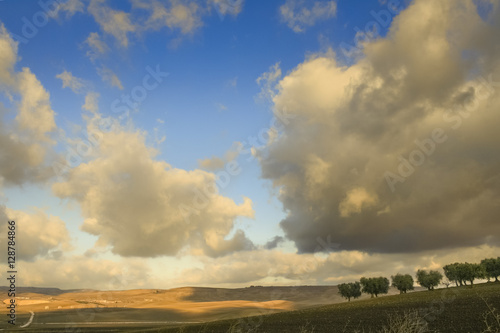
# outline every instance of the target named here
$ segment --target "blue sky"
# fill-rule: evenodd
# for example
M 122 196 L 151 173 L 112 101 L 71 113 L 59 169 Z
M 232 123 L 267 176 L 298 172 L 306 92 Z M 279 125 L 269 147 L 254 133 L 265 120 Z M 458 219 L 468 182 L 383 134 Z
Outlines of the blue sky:
M 257 98 L 261 89 L 255 80 L 277 62 L 284 72 L 291 70 L 309 54 L 335 47 L 342 41 L 352 43 L 357 25 L 363 30 L 362 23 L 373 19 L 369 14 L 370 10 L 382 10 L 386 6 L 372 1 L 339 2 L 336 15 L 320 22 L 297 35 L 280 17 L 279 8 L 283 4 L 270 1 L 249 1 L 244 4 L 244 10 L 235 17 L 218 15 L 216 7 L 208 8 L 212 12 L 203 18 L 203 26 L 186 36 L 165 28 L 130 38 L 131 46 L 126 49 L 119 46 L 112 36 L 103 36 L 110 49 L 108 53 L 93 63 L 86 55 L 85 40 L 91 32 L 100 30 L 92 16 L 77 12 L 67 21 L 63 15 L 39 28 L 37 33 L 19 44 L 20 59 L 15 67 L 30 67 L 49 92 L 59 128 L 70 134 L 72 125 L 81 124 L 81 108 L 85 95 L 75 95 L 70 89 L 64 89 L 56 75 L 65 70 L 71 71 L 73 75 L 89 82 L 100 94 L 99 109 L 105 115 L 114 116 L 110 103 L 124 94 L 130 94 L 132 88 L 141 82 L 147 67 L 160 66 L 161 70 L 169 73 L 168 78 L 146 98 L 130 117 L 136 126 L 148 132 L 148 141 L 162 152 L 159 156 L 173 166 L 189 170 L 198 168 L 198 159 L 224 155 L 234 142 L 242 142 L 257 135 L 262 128 L 268 128 L 272 117 L 269 101 Z M 240 159 L 245 171 L 232 181 L 230 187 L 221 189 L 221 193 L 239 202 L 243 195 L 251 197 L 254 202 L 257 219 L 248 223 L 257 242 L 265 242 L 280 232 L 277 226 L 283 215 L 280 205 L 269 193 L 269 184 L 260 178 L 258 165 L 253 161 L 247 162 L 247 157 Z M 12 34 L 23 36 L 24 17 L 33 23 L 33 16 L 43 9 L 34 1 L 28 5 L 18 2 L 4 2 L 1 21 Z M 95 68 L 101 64 L 118 74 L 123 89 L 117 89 L 102 81 Z M 20 198 L 35 189 L 26 186 L 23 194 L 7 193 L 12 205 L 20 209 L 27 209 L 34 204 Z M 107 5 L 115 10 L 131 11 L 131 3 L 111 0 Z M 155 127 L 158 139 L 165 136 L 166 140 L 159 145 L 155 144 Z M 57 212 L 57 206 L 53 203 L 44 204 Z M 172 46 L 172 40 L 180 39 L 179 45 Z M 72 214 L 67 217 L 73 219 L 78 215 Z
M 265 257 L 296 255 L 291 261 L 314 255 L 317 239 L 332 234 L 346 256 L 416 253 L 426 259 L 425 251 L 440 250 L 431 240 L 428 246 L 408 235 L 409 250 L 389 240 L 387 247 L 351 235 L 344 221 L 350 219 L 352 228 L 370 229 L 367 220 L 378 221 L 379 216 L 395 214 L 379 223 L 406 236 L 415 225 L 389 226 L 389 221 L 398 220 L 401 196 L 388 197 L 383 170 L 398 167 L 396 155 L 412 153 L 412 136 L 421 139 L 437 123 L 411 123 L 422 103 L 409 97 L 412 93 L 435 97 L 418 75 L 428 70 L 411 55 L 419 51 L 404 53 L 405 41 L 412 41 L 415 47 L 439 35 L 441 28 L 434 16 L 442 9 L 426 10 L 426 1 L 321 0 L 317 1 L 288 0 L 270 1 L 250 0 L 86 1 L 0 1 L 0 22 L 5 28 L 3 53 L 16 55 L 2 83 L 3 127 L 11 127 L 11 133 L 30 136 L 37 126 L 22 124 L 16 116 L 25 92 L 9 82 L 27 67 L 49 97 L 47 102 L 39 92 L 36 98 L 50 104 L 55 125 L 40 137 L 45 162 L 27 167 L 26 175 L 67 160 L 67 156 L 93 129 L 90 120 L 107 119 L 115 125 L 113 133 L 100 133 L 103 140 L 59 178 L 51 175 L 13 181 L 3 174 L 2 198 L 8 215 L 19 216 L 42 208 L 42 224 L 59 226 L 61 234 L 52 241 L 40 241 L 41 253 L 26 254 L 26 271 L 43 276 L 37 263 L 78 260 L 84 262 L 104 260 L 125 269 L 144 259 L 137 271 L 153 271 L 150 283 L 165 287 L 185 284 L 181 277 L 162 283 L 158 263 L 170 262 L 173 270 L 228 266 L 243 253 L 260 253 Z M 231 178 L 228 186 L 218 186 L 218 194 L 202 209 L 198 229 L 180 225 L 178 213 L 162 209 L 192 202 L 186 193 L 210 182 L 233 161 L 242 171 Z M 309 281 L 299 273 L 254 277 L 268 283 L 334 283 L 355 275 L 340 258 L 318 256 L 317 276 Z M 145 211 L 154 221 L 141 227 L 133 226 L 133 219 L 120 225 L 116 218 L 124 212 L 111 211 L 113 206 L 132 207 L 131 216 L 145 206 L 126 193 L 142 193 L 159 211 Z M 451 52 L 445 54 L 435 41 L 437 56 L 429 50 L 423 53 L 422 64 L 463 63 L 456 66 L 466 74 L 467 66 Z M 383 88 L 383 93 L 394 90 L 401 100 L 369 99 L 379 81 L 389 85 L 385 71 L 398 80 L 408 75 L 408 81 Z M 274 117 L 281 111 L 290 109 L 296 119 L 276 131 L 276 140 L 260 140 L 257 136 L 271 130 Z M 463 0 L 478 26 L 493 21 L 494 4 L 476 8 L 475 2 Z M 450 73 L 438 73 L 435 81 L 458 91 L 469 82 L 459 81 L 459 69 L 450 69 Z M 176 246 L 131 245 L 122 240 L 137 232 L 138 242 L 154 242 L 152 230 L 164 230 L 164 240 Z M 134 171 L 138 176 L 158 172 L 166 183 L 154 191 L 135 178 Z M 126 114 L 113 112 L 128 96 L 146 92 L 146 97 Z M 403 119 L 409 121 L 388 141 L 373 133 L 393 133 L 381 127 Z M 252 282 L 235 277 L 226 280 L 210 279 L 190 283 L 236 285 Z M 347 271 L 329 280 L 325 260 L 339 264 Z M 492 246 L 481 234 L 471 241 L 455 236 L 468 246 Z M 420 171 L 397 195 L 408 195 L 408 186 L 419 192 Z M 472 61 L 489 65 L 487 49 L 477 49 Z M 361 161 L 377 150 L 385 165 Z M 306 194 L 311 183 L 330 201 Z M 52 281 L 64 287 L 77 286 L 69 277 Z M 50 284 L 48 277 L 24 281 L 33 284 Z M 150 73 L 156 70 L 165 73 L 157 85 Z M 437 97 L 429 102 L 438 110 L 445 106 Z M 284 240 L 268 248 L 264 245 L 275 237 Z M 487 66 L 467 76 L 473 82 Z M 347 184 L 349 177 L 360 172 L 366 175 Z M 450 45 L 462 45 L 457 55 L 470 48 L 449 39 Z M 388 111 L 393 109 L 408 113 L 398 118 Z M 149 151 L 132 162 L 132 152 Z M 146 75 L 155 88 L 144 90 Z M 425 19 L 439 27 L 434 30 L 424 26 Z M 55 9 L 48 18 L 44 3 Z M 107 189 L 114 176 L 123 179 Z M 426 203 L 416 200 L 408 211 Z M 358 100 L 348 93 L 351 89 L 360 93 Z M 255 141 L 263 148 L 251 154 Z M 115 171 L 106 169 L 121 160 Z M 309 90 L 312 102 L 302 97 Z M 433 266 L 424 260 L 421 267 Z M 451 25 L 442 29 L 459 30 Z M 335 118 L 335 125 L 324 127 Z M 340 173 L 351 169 L 349 176 Z

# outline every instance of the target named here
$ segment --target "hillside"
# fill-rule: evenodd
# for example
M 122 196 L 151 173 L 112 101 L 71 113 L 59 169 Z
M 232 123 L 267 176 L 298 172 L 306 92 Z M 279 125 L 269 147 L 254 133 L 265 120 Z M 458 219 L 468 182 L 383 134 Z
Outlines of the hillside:
M 312 332 L 316 333 L 325 332 L 338 333 L 363 332 L 375 332 L 389 323 L 389 317 L 403 314 L 409 311 L 418 311 L 419 316 L 427 321 L 430 329 L 443 333 L 453 332 L 466 333 L 481 333 L 485 327 L 483 315 L 489 311 L 488 305 L 500 311 L 500 283 L 485 283 L 471 287 L 440 289 L 433 291 L 421 291 L 407 294 L 360 300 L 270 315 L 215 322 L 208 324 L 182 327 L 181 331 L 185 333 L 196 332 L 302 332 Z M 180 332 L 179 328 L 166 328 L 160 332 Z
M 19 326 L 28 321 L 31 311 L 35 314 L 30 328 L 45 327 L 50 323 L 54 328 L 70 323 L 80 326 L 98 326 L 105 322 L 115 326 L 127 325 L 131 326 L 140 325 L 153 326 L 186 323 L 196 323 L 212 321 L 303 309 L 315 306 L 343 302 L 336 286 L 257 287 L 231 289 L 219 288 L 185 287 L 166 290 L 148 289 L 116 291 L 78 290 L 65 291 L 54 288 L 19 288 L 16 301 Z M 4 315 L 8 309 L 1 307 L 0 314 Z M 390 293 L 395 294 L 397 290 L 391 289 Z M 8 302 L 7 297 L 3 302 Z

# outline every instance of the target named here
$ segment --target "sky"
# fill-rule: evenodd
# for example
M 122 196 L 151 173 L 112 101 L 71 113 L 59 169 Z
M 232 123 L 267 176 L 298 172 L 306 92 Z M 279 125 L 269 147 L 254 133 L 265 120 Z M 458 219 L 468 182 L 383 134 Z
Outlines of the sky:
M 451 262 L 475 262 L 500 254 L 500 133 L 497 128 L 500 118 L 500 3 L 496 0 L 274 0 L 63 0 L 19 1 L 0 0 L 0 228 L 6 232 L 0 243 L 7 247 L 7 221 L 16 220 L 18 286 L 103 289 L 166 288 L 185 286 L 239 287 L 254 285 L 329 285 L 356 280 L 363 276 L 389 276 L 398 273 L 414 274 L 417 269 L 438 269 Z

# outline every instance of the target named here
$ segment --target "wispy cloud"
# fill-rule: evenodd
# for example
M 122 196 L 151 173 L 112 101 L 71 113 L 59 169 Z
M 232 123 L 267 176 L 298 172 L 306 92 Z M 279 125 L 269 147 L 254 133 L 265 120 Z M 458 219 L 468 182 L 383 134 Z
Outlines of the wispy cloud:
M 55 76 L 60 79 L 61 79 L 63 85 L 61 86 L 64 88 L 68 87 L 69 88 L 75 93 L 81 93 L 84 89 L 86 86 L 85 81 L 72 75 L 72 73 L 65 70 L 61 73 Z
M 86 44 L 89 49 L 86 53 L 87 57 L 88 57 L 93 61 L 100 57 L 106 53 L 109 52 L 110 48 L 108 46 L 102 39 L 98 33 L 94 32 L 92 32 L 85 41 L 84 44 Z
M 222 158 L 215 156 L 210 158 L 204 159 L 198 161 L 199 166 L 204 169 L 213 171 L 223 169 L 226 164 L 236 159 L 240 154 L 243 147 L 240 142 L 234 142 L 230 149 L 226 152 Z
M 128 34 L 137 31 L 137 26 L 131 21 L 130 14 L 120 10 L 115 10 L 106 5 L 104 0 L 91 0 L 91 1 L 88 7 L 88 12 L 92 15 L 103 31 L 114 36 L 121 46 L 126 47 L 128 46 L 129 42 Z
M 336 15 L 337 5 L 335 1 L 317 1 L 293 0 L 287 0 L 285 4 L 281 6 L 279 10 L 282 21 L 286 23 L 295 33 L 305 32 L 306 28 L 315 25 L 317 22 L 326 20 L 335 16 Z
M 120 80 L 116 74 L 110 69 L 104 66 L 103 66 L 99 68 L 98 69 L 98 73 L 101 77 L 104 82 L 108 83 L 111 87 L 115 87 L 121 90 L 123 89 L 123 86 Z

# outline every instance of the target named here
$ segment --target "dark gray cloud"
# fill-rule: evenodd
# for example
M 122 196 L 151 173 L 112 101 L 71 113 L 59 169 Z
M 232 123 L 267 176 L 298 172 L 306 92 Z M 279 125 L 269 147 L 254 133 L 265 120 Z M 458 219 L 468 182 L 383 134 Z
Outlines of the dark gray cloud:
M 500 212 L 500 155 L 498 150 L 500 135 L 496 125 L 500 122 L 500 66 L 498 45 L 500 12 L 497 3 L 486 21 L 479 16 L 474 1 L 462 0 L 456 2 L 419 0 L 395 18 L 387 36 L 364 45 L 365 57 L 350 67 L 340 65 L 331 53 L 310 58 L 284 77 L 273 100 L 276 113 L 287 113 L 295 116 L 284 127 L 283 132 L 261 157 L 262 177 L 272 180 L 275 187 L 280 187 L 279 198 L 288 214 L 280 224 L 287 237 L 294 242 L 300 252 L 314 252 L 317 248 L 317 238 L 328 234 L 344 250 L 359 250 L 373 252 L 416 252 L 426 250 L 500 243 L 500 225 L 496 222 Z
M 268 241 L 264 246 L 265 249 L 270 250 L 275 248 L 281 243 L 285 240 L 284 237 L 280 236 L 275 236 L 272 240 Z

